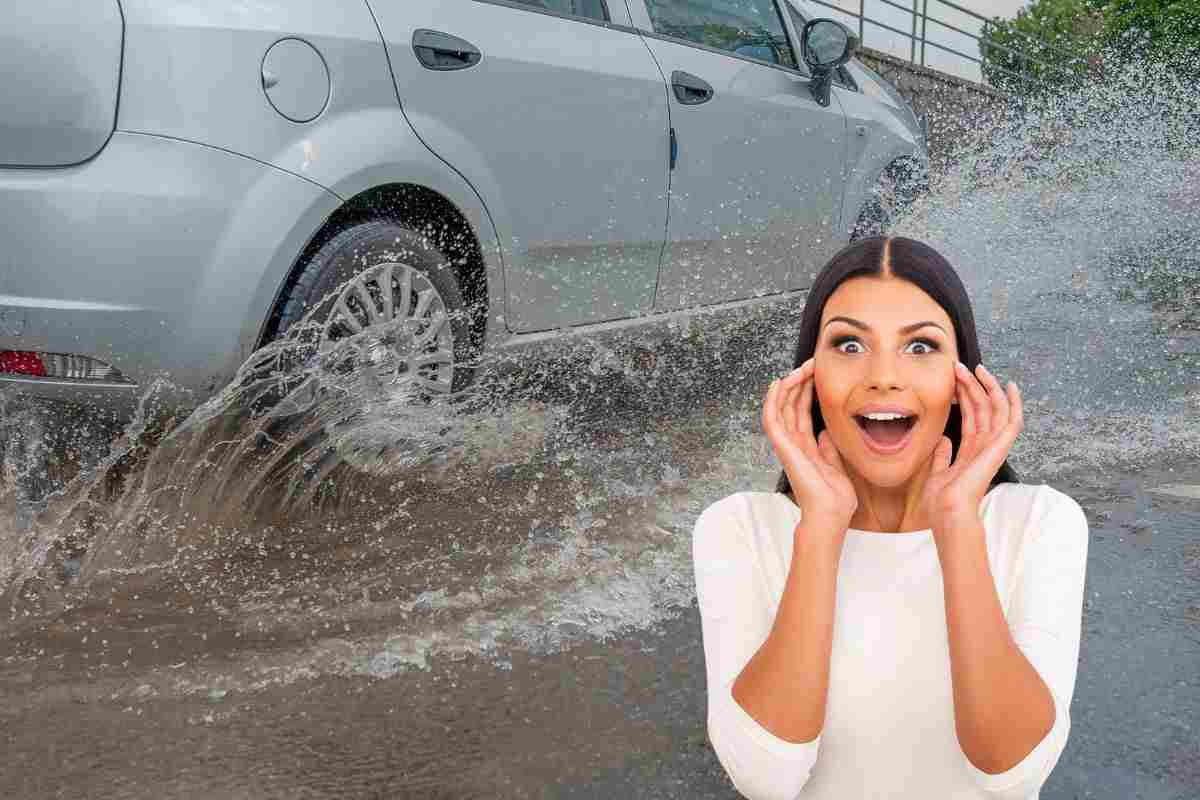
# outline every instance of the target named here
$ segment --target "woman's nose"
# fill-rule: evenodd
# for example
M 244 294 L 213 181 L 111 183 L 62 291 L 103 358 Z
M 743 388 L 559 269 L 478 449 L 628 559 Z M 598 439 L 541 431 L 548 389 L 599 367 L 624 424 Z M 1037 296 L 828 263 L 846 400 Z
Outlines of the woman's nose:
M 874 355 L 869 362 L 867 377 L 868 383 L 872 388 L 883 389 L 895 389 L 902 388 L 902 380 L 895 357 L 887 354 Z

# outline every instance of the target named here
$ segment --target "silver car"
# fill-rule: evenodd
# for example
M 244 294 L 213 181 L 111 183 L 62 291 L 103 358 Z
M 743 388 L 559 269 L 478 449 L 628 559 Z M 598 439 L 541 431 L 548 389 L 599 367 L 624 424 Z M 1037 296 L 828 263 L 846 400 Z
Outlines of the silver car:
M 400 358 L 396 378 L 435 393 L 456 391 L 468 383 L 481 354 L 539 340 L 552 331 L 641 324 L 696 307 L 803 291 L 820 265 L 858 229 L 883 221 L 877 187 L 917 174 L 927 155 L 918 120 L 890 87 L 850 57 L 857 44 L 849 31 L 794 0 L 280 0 L 265 4 L 220 0 L 9 0 L 0 48 L 0 388 L 101 405 L 126 415 L 150 382 L 163 377 L 201 401 L 223 388 L 251 353 L 282 334 L 325 297 L 324 335 L 334 339 L 391 327 L 383 340 Z

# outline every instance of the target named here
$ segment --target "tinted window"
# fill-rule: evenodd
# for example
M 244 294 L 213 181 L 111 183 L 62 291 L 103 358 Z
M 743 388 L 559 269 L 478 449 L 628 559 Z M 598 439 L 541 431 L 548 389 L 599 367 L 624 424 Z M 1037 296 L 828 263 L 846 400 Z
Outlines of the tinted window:
M 645 0 L 655 32 L 768 62 L 796 68 L 796 60 L 787 38 L 781 18 L 773 0 Z
M 590 18 L 602 21 L 609 20 L 604 0 L 515 0 L 515 2 L 537 9 L 545 10 L 561 14 Z

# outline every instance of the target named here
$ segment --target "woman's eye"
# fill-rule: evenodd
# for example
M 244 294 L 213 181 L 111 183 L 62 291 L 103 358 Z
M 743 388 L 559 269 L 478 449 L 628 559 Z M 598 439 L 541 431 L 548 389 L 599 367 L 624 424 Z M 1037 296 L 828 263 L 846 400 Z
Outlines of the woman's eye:
M 862 346 L 856 337 L 849 336 L 845 336 L 836 339 L 832 342 L 832 346 L 844 353 L 851 354 L 855 354 L 861 351 Z M 931 340 L 925 339 L 917 339 L 910 343 L 910 347 L 917 345 L 926 349 L 917 351 L 916 355 L 925 355 L 937 351 L 938 347 L 936 343 Z M 843 349 L 843 345 L 851 345 L 859 349 L 851 350 Z

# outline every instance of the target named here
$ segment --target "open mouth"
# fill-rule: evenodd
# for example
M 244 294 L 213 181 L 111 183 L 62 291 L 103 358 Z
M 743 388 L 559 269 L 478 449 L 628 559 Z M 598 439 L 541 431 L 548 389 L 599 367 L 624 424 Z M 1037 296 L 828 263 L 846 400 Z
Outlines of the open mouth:
M 854 416 L 855 420 L 866 441 L 873 449 L 884 452 L 894 452 L 904 448 L 917 421 L 916 415 L 894 420 L 877 420 L 869 419 L 863 416 Z

